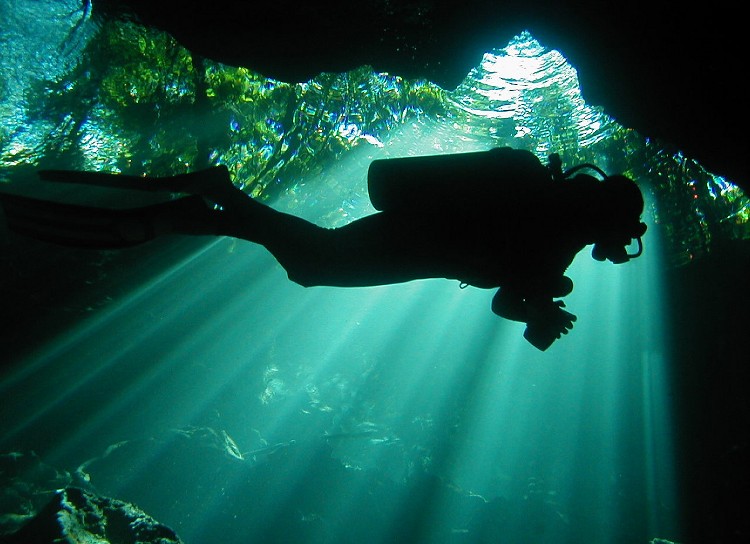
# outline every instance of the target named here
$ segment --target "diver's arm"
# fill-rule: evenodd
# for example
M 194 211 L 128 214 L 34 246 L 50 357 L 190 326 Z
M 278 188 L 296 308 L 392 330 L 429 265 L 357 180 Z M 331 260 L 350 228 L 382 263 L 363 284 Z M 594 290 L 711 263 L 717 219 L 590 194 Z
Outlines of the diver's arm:
M 564 314 L 573 318 L 565 321 L 575 321 L 576 317 L 568 312 L 561 309 L 566 304 L 561 300 L 554 301 L 552 297 L 525 298 L 518 293 L 506 288 L 498 290 L 492 301 L 492 312 L 499 316 L 511 320 L 529 324 L 549 319 L 552 314 Z
M 492 301 L 492 311 L 500 316 L 511 320 L 528 323 L 549 309 L 550 305 L 561 306 L 552 300 L 566 296 L 573 291 L 573 281 L 565 275 L 530 275 L 526 274 L 521 282 L 506 282 L 502 288 L 498 289 Z
M 528 323 L 530 316 L 530 310 L 526 302 L 521 294 L 509 288 L 500 288 L 496 293 L 492 301 L 492 311 L 497 315 L 506 319 L 521 322 Z

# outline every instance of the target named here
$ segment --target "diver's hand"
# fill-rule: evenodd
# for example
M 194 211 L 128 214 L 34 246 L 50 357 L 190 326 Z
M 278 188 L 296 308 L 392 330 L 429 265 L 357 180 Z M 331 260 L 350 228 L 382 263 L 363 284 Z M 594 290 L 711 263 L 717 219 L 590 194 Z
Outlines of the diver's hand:
M 524 336 L 530 343 L 542 351 L 546 350 L 552 343 L 573 328 L 573 322 L 578 319 L 575 315 L 562 309 L 565 305 L 563 301 L 551 301 L 535 305 L 530 305 L 529 310 L 529 318 Z

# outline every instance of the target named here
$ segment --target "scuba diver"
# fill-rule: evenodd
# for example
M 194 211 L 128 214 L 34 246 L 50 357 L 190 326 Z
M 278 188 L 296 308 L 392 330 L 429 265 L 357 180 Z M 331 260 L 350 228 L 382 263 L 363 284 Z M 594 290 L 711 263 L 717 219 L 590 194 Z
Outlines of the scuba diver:
M 588 163 L 563 172 L 558 154 L 552 155 L 547 167 L 531 152 L 504 147 L 473 153 L 374 160 L 368 170 L 368 192 L 376 212 L 337 228 L 326 228 L 269 207 L 235 187 L 225 166 L 170 177 L 150 178 L 90 172 L 48 170 L 39 172 L 43 180 L 175 193 L 191 195 L 151 206 L 118 210 L 49 202 L 16 195 L 0 194 L 9 227 L 19 233 L 54 243 L 93 248 L 120 248 L 140 244 L 166 234 L 230 236 L 263 245 L 285 269 L 290 280 L 304 286 L 364 287 L 432 278 L 458 279 L 461 286 L 498 289 L 491 302 L 492 311 L 503 318 L 526 323 L 524 337 L 542 352 L 573 327 L 576 316 L 566 311 L 562 298 L 573 290 L 573 281 L 564 274 L 578 252 L 593 243 L 592 258 L 620 264 L 640 255 L 646 226 L 640 219 L 645 204 L 638 186 L 626 176 L 608 175 Z M 584 168 L 596 170 L 603 179 L 574 172 Z M 627 253 L 633 239 L 639 244 L 635 254 Z

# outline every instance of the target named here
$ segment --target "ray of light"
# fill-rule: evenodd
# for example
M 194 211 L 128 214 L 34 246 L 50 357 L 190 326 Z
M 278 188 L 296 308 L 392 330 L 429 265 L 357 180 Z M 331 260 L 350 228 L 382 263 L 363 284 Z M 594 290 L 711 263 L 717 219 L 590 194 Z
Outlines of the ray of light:
M 415 514 L 417 535 L 429 541 L 441 541 L 447 525 L 459 535 L 490 537 L 493 523 L 470 525 L 476 511 L 505 521 L 503 537 L 512 542 L 534 537 L 534 542 L 626 542 L 642 536 L 641 519 L 653 535 L 674 526 L 675 504 L 667 381 L 669 358 L 661 302 L 658 230 L 651 228 L 648 253 L 621 268 L 598 264 L 582 253 L 569 270 L 577 285 L 567 304 L 580 318 L 572 332 L 543 354 L 522 340 L 523 325 L 501 321 L 490 312 L 491 291 L 458 288 L 456 283 L 434 280 L 365 289 L 304 288 L 291 284 L 264 250 L 252 245 L 230 254 L 223 239 L 166 268 L 147 283 L 40 349 L 1 383 L 7 444 L 22 436 L 47 447 L 46 460 L 78 463 L 123 439 L 156 435 L 166 429 L 211 425 L 233 437 L 247 466 L 261 463 L 277 448 L 295 460 L 261 499 L 249 528 L 284 519 L 325 458 L 335 457 L 349 473 L 372 471 L 398 486 L 385 506 L 381 540 L 401 529 L 405 513 Z M 363 182 L 362 161 L 381 156 L 401 156 L 441 151 L 445 128 L 408 128 L 381 148 L 353 153 L 351 164 L 338 164 L 341 186 Z M 341 520 L 352 519 L 374 491 L 372 478 L 347 485 L 329 485 L 324 494 L 333 535 L 344 530 Z M 188 541 L 201 541 L 203 528 L 224 505 L 227 489 L 216 488 L 184 519 L 174 522 Z M 168 442 L 133 461 L 134 472 L 121 478 L 122 489 L 139 480 L 166 450 Z M 340 201 L 339 218 L 352 216 Z M 426 487 L 419 476 L 434 477 Z M 467 495 L 475 501 L 456 503 Z

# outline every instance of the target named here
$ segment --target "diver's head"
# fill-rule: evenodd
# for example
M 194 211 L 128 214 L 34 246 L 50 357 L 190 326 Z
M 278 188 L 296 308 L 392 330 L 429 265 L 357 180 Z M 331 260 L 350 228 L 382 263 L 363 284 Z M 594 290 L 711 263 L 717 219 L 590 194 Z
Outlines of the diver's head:
M 618 264 L 624 263 L 642 254 L 642 244 L 641 239 L 647 228 L 640 220 L 644 207 L 643 195 L 637 185 L 630 179 L 621 175 L 614 175 L 605 178 L 600 185 L 604 202 L 601 219 L 600 229 L 595 238 L 592 253 L 593 258 L 600 261 L 609 260 L 613 263 Z M 627 248 L 633 239 L 637 240 L 638 248 L 635 253 L 628 253 Z

